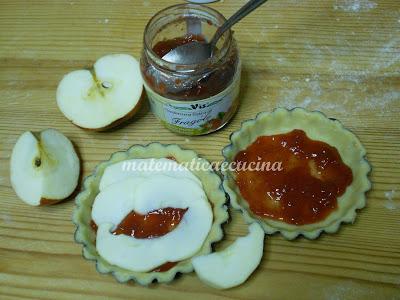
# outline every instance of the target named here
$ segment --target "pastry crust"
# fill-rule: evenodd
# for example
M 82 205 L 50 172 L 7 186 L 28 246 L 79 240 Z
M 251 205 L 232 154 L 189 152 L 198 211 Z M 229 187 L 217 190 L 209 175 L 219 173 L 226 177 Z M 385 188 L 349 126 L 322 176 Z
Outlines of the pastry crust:
M 365 158 L 366 150 L 355 135 L 343 126 L 339 121 L 328 118 L 320 112 L 310 112 L 300 108 L 290 110 L 279 108 L 271 112 L 260 112 L 255 119 L 243 122 L 241 128 L 230 136 L 231 144 L 224 148 L 222 152 L 226 162 L 232 162 L 237 153 L 245 149 L 260 136 L 282 134 L 290 132 L 295 129 L 302 129 L 310 139 L 324 142 L 336 148 L 345 164 L 351 168 L 353 176 L 353 181 L 342 196 L 337 198 L 338 207 L 321 222 L 303 225 L 295 225 L 268 218 L 263 218 L 252 213 L 247 202 L 241 195 L 235 181 L 235 173 L 228 170 L 224 171 L 223 187 L 229 196 L 231 205 L 242 212 L 247 223 L 257 221 L 268 235 L 279 231 L 287 239 L 295 239 L 299 234 L 313 240 L 318 237 L 322 231 L 333 233 L 338 230 L 342 222 L 347 223 L 355 222 L 356 210 L 364 207 L 366 203 L 365 193 L 372 187 L 368 177 L 371 167 Z
M 83 245 L 83 255 L 86 259 L 95 261 L 98 272 L 103 273 L 111 273 L 119 282 L 123 283 L 132 280 L 142 285 L 147 285 L 155 281 L 164 283 L 172 281 L 175 277 L 176 273 L 188 273 L 193 271 L 193 267 L 191 261 L 193 257 L 210 253 L 212 249 L 211 246 L 214 242 L 220 241 L 223 237 L 223 231 L 221 225 L 228 220 L 228 216 L 225 193 L 222 188 L 221 180 L 217 174 L 211 171 L 197 170 L 191 170 L 192 173 L 199 178 L 203 185 L 204 190 L 211 205 L 213 210 L 213 223 L 210 231 L 201 249 L 196 254 L 189 258 L 180 262 L 168 271 L 162 272 L 136 272 L 128 270 L 112 265 L 102 258 L 97 252 L 95 242 L 96 234 L 92 229 L 90 225 L 92 204 L 99 191 L 99 187 L 100 181 L 106 167 L 112 164 L 129 159 L 140 158 L 160 158 L 173 156 L 179 163 L 190 162 L 193 158 L 204 164 L 210 165 L 205 159 L 199 158 L 195 152 L 190 150 L 184 150 L 176 145 L 163 145 L 159 143 L 152 143 L 145 146 L 139 145 L 134 145 L 126 151 L 113 153 L 108 161 L 103 162 L 98 165 L 93 173 L 84 180 L 83 188 L 76 198 L 76 206 L 73 215 L 73 221 L 77 227 L 75 233 L 75 241 Z

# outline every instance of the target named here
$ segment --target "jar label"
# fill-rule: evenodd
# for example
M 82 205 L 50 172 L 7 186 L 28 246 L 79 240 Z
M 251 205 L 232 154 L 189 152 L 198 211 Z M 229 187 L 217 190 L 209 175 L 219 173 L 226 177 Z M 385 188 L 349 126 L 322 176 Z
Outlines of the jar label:
M 191 101 L 182 101 L 172 100 L 161 96 L 153 91 L 145 84 L 145 88 L 150 102 L 151 109 L 158 119 L 169 129 L 178 133 L 189 135 L 198 135 L 207 133 L 215 130 L 223 126 L 232 116 L 235 112 L 238 105 L 238 98 L 240 82 L 240 70 L 234 78 L 233 82 L 222 92 L 212 97 L 206 99 Z

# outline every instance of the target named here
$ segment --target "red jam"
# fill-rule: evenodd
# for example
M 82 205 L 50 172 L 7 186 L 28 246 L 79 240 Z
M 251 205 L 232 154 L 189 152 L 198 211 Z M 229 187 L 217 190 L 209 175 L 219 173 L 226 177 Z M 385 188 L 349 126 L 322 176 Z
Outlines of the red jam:
M 168 80 L 168 84 L 162 80 L 165 77 L 161 76 L 155 77 L 156 75 L 149 66 L 142 66 L 142 70 L 147 84 L 153 88 L 157 93 L 165 97 L 178 100 L 193 100 L 209 98 L 223 91 L 232 81 L 236 70 L 238 58 L 237 51 L 232 51 L 231 55 L 227 58 L 227 62 L 214 70 L 205 74 L 194 84 L 185 83 L 177 75 L 173 80 L 174 85 Z M 152 48 L 155 54 L 161 58 L 170 51 L 180 46 L 194 41 L 199 42 L 205 42 L 204 36 L 191 34 L 184 36 L 171 39 L 158 41 Z M 167 87 L 169 83 L 172 87 Z
M 172 50 L 180 46 L 193 42 L 206 42 L 204 36 L 200 35 L 196 35 L 190 34 L 183 37 L 179 37 L 167 40 L 164 40 L 160 41 L 153 46 L 153 51 L 161 58 Z
M 168 262 L 152 270 L 152 272 L 165 272 L 171 269 L 176 265 L 179 263 L 177 262 Z
M 296 129 L 289 133 L 270 136 L 261 136 L 246 149 L 238 153 L 233 160 L 237 163 L 264 162 L 273 166 L 273 162 L 281 162 L 281 171 L 273 168 L 262 170 L 236 170 L 236 182 L 243 197 L 248 203 L 252 212 L 258 216 L 282 221 L 290 224 L 301 225 L 316 223 L 323 220 L 337 208 L 337 198 L 343 194 L 354 178 L 351 169 L 343 162 L 337 149 L 323 142 L 309 139 L 304 131 Z
M 112 233 L 116 235 L 122 234 L 129 235 L 138 239 L 153 238 L 162 236 L 172 231 L 179 224 L 187 210 L 188 209 L 174 208 L 168 207 L 155 210 L 150 212 L 145 215 L 140 214 L 133 211 L 126 216 L 117 227 L 117 229 Z
M 92 220 L 90 222 L 90 226 L 93 230 L 93 231 L 97 232 L 98 228 L 97 224 Z

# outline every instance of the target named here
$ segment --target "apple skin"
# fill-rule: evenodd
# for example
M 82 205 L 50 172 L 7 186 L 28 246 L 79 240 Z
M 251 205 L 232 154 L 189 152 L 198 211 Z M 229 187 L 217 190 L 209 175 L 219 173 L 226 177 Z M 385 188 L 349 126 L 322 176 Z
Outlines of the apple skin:
M 64 200 L 65 199 L 55 200 L 51 199 L 41 198 L 39 206 L 46 206 L 53 205 L 60 202 Z

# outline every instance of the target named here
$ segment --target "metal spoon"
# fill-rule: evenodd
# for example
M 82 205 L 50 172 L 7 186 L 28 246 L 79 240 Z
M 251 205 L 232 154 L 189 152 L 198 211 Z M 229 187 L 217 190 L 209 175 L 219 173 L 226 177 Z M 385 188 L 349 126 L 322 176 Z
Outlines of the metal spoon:
M 166 54 L 161 58 L 169 62 L 179 64 L 195 64 L 207 59 L 211 57 L 218 41 L 225 31 L 229 29 L 240 20 L 258 7 L 262 4 L 268 0 L 250 0 L 232 16 L 220 27 L 217 30 L 213 37 L 209 43 L 202 42 L 198 42 L 194 41 L 177 47 Z

